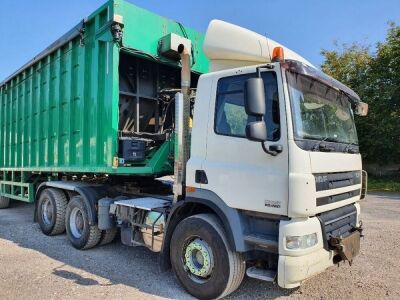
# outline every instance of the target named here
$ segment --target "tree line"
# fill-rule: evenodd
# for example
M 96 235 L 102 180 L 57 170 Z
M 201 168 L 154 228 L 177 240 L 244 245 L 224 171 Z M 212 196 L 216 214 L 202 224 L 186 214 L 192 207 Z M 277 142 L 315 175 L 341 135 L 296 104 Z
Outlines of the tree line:
M 378 163 L 382 165 L 400 163 L 400 26 L 390 22 L 385 41 L 377 44 L 373 47 L 362 45 L 358 43 L 338 46 L 333 50 L 322 50 L 321 54 L 325 57 L 321 67 L 323 71 L 350 87 L 358 94 L 363 102 L 369 103 L 369 113 L 367 117 L 356 117 L 356 122 L 361 153 L 365 162 L 370 163 Z

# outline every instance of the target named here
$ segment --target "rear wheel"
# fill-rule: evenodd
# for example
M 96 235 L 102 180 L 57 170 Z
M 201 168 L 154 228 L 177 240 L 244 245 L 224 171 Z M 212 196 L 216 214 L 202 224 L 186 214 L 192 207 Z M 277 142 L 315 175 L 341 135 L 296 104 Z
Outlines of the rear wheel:
M 213 214 L 200 214 L 186 218 L 178 224 L 172 236 L 170 253 L 172 266 L 179 281 L 188 292 L 197 298 L 204 299 L 212 299 L 221 298 L 228 295 L 238 288 L 242 281 L 245 273 L 245 263 L 242 254 L 232 251 L 229 246 L 224 230 L 218 219 Z
M 6 197 L 2 196 L 0 196 L 0 209 L 4 209 L 9 207 L 10 201 L 10 199 Z
M 88 212 L 81 196 L 74 196 L 70 201 L 67 207 L 66 216 L 66 227 L 67 235 L 71 243 L 75 248 L 84 250 L 85 249 L 89 249 L 95 247 L 99 243 L 101 236 L 101 232 L 96 225 L 90 225 L 89 222 Z
M 47 235 L 55 235 L 63 233 L 65 230 L 65 217 L 66 209 L 68 201 L 66 196 L 62 190 L 52 188 L 48 188 L 43 191 L 40 195 L 38 204 L 37 215 L 38 222 L 43 233 Z
M 102 230 L 99 245 L 102 246 L 110 243 L 113 242 L 117 234 L 118 230 L 118 228 L 111 228 L 113 229 L 106 230 Z
M 114 241 L 115 238 L 118 232 L 118 228 L 116 227 L 115 227 L 108 230 L 102 230 L 101 237 L 99 244 L 101 246 L 108 244 Z M 121 200 L 125 200 L 129 198 L 126 196 L 121 196 L 123 195 L 114 198 L 115 201 Z

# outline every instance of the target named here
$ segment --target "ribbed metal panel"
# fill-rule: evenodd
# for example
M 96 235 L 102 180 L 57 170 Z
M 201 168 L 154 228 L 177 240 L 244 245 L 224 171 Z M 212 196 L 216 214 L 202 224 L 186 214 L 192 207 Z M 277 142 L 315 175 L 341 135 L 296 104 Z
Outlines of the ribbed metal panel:
M 111 165 L 113 155 L 116 151 L 116 134 L 114 129 L 116 125 L 112 123 L 113 103 L 112 91 L 113 85 L 113 58 L 114 44 L 95 40 L 96 28 L 100 27 L 100 17 L 95 17 L 86 24 L 86 34 L 83 46 L 78 36 L 21 72 L 1 87 L 1 119 L 2 131 L 0 145 L 2 152 L 0 165 L 5 168 L 28 168 L 57 170 L 75 168 L 83 168 L 88 171 L 106 167 Z
M 2 84 L 0 88 L 0 170 L 55 172 L 79 172 L 133 174 L 151 174 L 157 168 L 161 169 L 163 159 L 167 157 L 170 150 L 168 145 L 163 145 L 146 166 L 137 167 L 113 168 L 112 163 L 118 149 L 118 127 L 119 75 L 118 70 L 120 46 L 114 43 L 110 29 L 115 14 L 122 16 L 124 21 L 124 46 L 136 49 L 151 55 L 157 55 L 157 43 L 162 36 L 170 32 L 179 32 L 182 36 L 182 28 L 176 23 L 136 7 L 124 1 L 116 0 L 108 2 L 85 20 L 83 40 L 79 34 L 65 36 L 48 48 Z M 207 72 L 208 63 L 201 49 L 203 36 L 188 28 L 186 34 L 195 42 L 197 60 L 193 70 L 200 72 Z M 171 61 L 166 63 L 179 68 L 179 63 Z

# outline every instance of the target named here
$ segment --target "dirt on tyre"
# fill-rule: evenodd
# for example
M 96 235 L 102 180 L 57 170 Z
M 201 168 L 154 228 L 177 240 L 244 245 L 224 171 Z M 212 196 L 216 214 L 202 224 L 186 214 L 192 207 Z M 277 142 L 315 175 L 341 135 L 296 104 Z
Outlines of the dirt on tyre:
M 4 209 L 9 207 L 10 201 L 10 199 L 6 197 L 2 196 L 0 196 L 0 209 Z
M 118 232 L 118 228 L 111 228 L 113 229 L 106 230 L 102 230 L 101 235 L 100 241 L 99 242 L 99 246 L 101 246 L 109 244 L 113 242 Z
M 96 246 L 99 242 L 101 238 L 101 230 L 98 229 L 97 225 L 90 225 L 89 222 L 88 211 L 83 200 L 81 196 L 74 196 L 68 204 L 65 218 L 66 228 L 68 238 L 73 246 L 77 249 L 83 250 L 92 248 Z
M 102 230 L 101 237 L 99 244 L 99 246 L 107 245 L 108 244 L 113 242 L 116 237 L 118 233 L 118 229 L 119 228 L 115 227 L 107 230 Z M 128 197 L 126 196 L 121 195 L 114 198 L 115 201 L 128 199 Z
M 172 236 L 170 250 L 170 256 L 173 269 L 178 279 L 184 288 L 192 295 L 200 299 L 218 299 L 226 296 L 236 290 L 240 285 L 243 279 L 245 272 L 245 263 L 242 254 L 232 251 L 229 245 L 223 228 L 218 218 L 212 214 L 198 214 L 185 219 L 178 224 Z
M 61 190 L 53 188 L 49 188 L 42 191 L 39 198 L 37 210 L 37 219 L 40 227 L 43 233 L 47 235 L 55 235 L 63 233 L 65 230 L 65 215 L 68 202 L 67 198 L 64 192 Z

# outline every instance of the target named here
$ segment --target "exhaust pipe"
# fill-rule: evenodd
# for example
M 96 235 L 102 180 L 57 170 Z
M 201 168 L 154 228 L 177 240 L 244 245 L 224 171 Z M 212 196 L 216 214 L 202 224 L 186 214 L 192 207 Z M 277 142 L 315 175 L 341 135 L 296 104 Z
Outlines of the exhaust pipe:
M 190 49 L 187 49 L 182 43 L 178 47 L 178 53 L 180 54 L 181 62 L 181 93 L 177 93 L 175 97 L 175 144 L 174 167 L 174 174 L 175 176 L 173 189 L 174 195 L 174 203 L 175 203 L 183 198 L 185 193 L 186 171 L 186 166 L 189 156 L 189 129 L 190 107 L 190 88 L 191 84 Z

